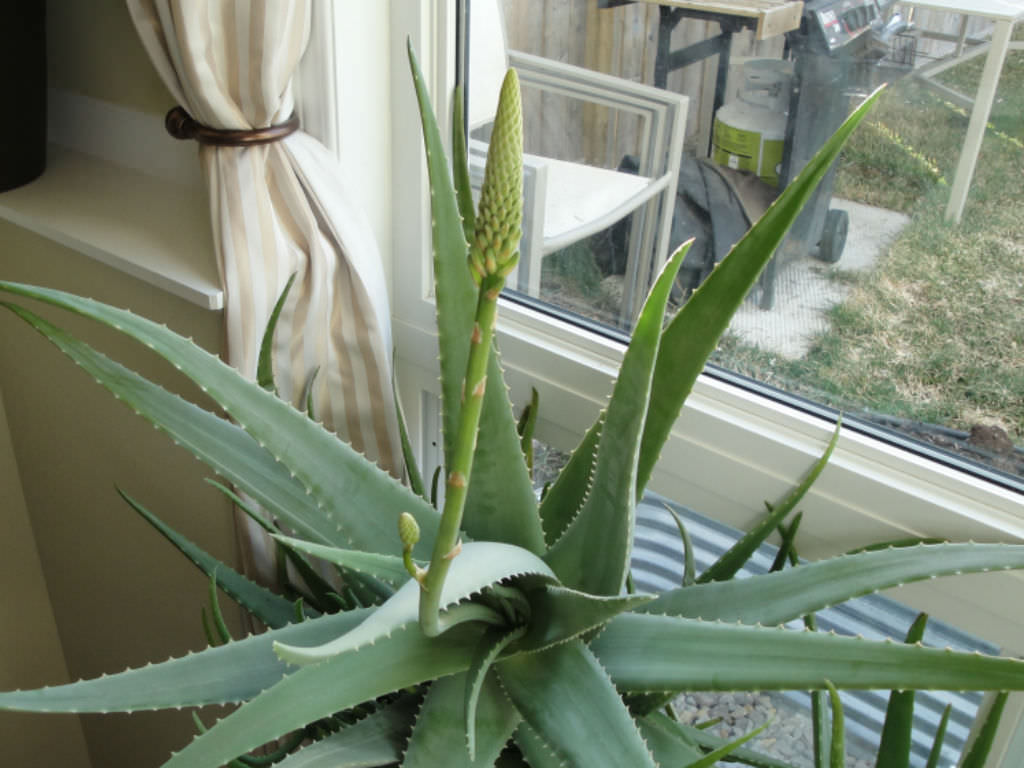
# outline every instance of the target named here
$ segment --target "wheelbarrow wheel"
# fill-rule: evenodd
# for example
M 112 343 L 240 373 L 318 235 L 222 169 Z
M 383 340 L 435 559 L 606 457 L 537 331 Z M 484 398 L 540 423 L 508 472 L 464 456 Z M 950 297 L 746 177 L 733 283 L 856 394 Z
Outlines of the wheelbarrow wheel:
M 831 264 L 838 262 L 844 248 L 849 226 L 849 216 L 846 210 L 832 209 L 827 212 L 824 223 L 817 256 L 820 261 Z

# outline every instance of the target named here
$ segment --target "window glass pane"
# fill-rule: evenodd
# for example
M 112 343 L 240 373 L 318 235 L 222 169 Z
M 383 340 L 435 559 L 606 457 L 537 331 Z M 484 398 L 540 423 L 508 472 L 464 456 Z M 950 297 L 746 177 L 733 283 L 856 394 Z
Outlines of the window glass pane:
M 527 216 L 520 272 L 509 283 L 508 295 L 599 326 L 610 333 L 625 333 L 651 277 L 670 248 L 695 235 L 672 300 L 678 307 L 845 115 L 881 80 L 892 81 L 889 90 L 859 130 L 746 301 L 712 361 L 760 384 L 846 412 L 874 428 L 896 431 L 954 461 L 981 462 L 1012 485 L 1024 477 L 1024 117 L 1024 51 L 1009 50 L 959 226 L 945 218 L 970 115 L 949 87 L 974 95 L 986 56 L 977 56 L 935 74 L 940 91 L 909 75 L 957 48 L 930 35 L 961 33 L 958 16 L 919 12 L 912 22 L 885 0 L 858 0 L 841 13 L 827 0 L 806 4 L 801 28 L 798 3 L 768 2 L 759 28 L 754 17 L 693 17 L 668 3 L 570 0 L 470 0 L 469 8 L 469 123 L 474 151 L 482 158 L 499 75 L 510 60 L 524 80 Z M 992 36 L 993 24 L 974 18 L 964 27 L 966 48 Z M 686 111 L 681 149 L 671 137 L 672 109 Z M 676 183 L 676 193 L 645 195 L 643 184 Z M 647 87 L 686 97 L 685 103 L 651 100 Z

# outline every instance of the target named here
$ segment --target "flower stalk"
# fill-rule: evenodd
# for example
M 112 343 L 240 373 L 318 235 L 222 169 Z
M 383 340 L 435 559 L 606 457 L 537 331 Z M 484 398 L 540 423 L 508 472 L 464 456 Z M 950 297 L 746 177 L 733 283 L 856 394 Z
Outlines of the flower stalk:
M 468 266 L 478 289 L 477 308 L 472 332 L 453 456 L 447 475 L 445 503 L 429 566 L 422 584 L 418 617 L 422 631 L 430 638 L 442 632 L 439 620 L 441 591 L 451 563 L 458 554 L 461 543 L 459 535 L 476 446 L 497 313 L 497 301 L 507 276 L 518 264 L 522 214 L 522 123 L 519 84 L 515 70 L 510 70 L 504 80 L 490 145 L 474 230 L 469 249 Z

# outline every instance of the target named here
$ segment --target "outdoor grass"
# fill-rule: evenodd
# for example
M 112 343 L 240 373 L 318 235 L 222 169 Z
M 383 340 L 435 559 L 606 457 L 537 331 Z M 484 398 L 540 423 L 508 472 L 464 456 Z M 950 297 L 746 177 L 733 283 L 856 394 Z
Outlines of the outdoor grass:
M 966 431 L 978 424 L 1001 426 L 1016 444 L 1024 442 L 1024 105 L 1024 52 L 1009 52 L 961 225 L 948 224 L 943 217 L 967 122 L 967 115 L 908 77 L 892 86 L 841 157 L 835 196 L 908 213 L 912 220 L 868 273 L 835 272 L 851 286 L 848 298 L 830 311 L 830 330 L 819 337 L 804 359 L 790 360 L 745 346 L 732 337 L 724 341 L 715 361 L 786 389 L 811 396 L 847 410 L 877 412 Z M 979 79 L 983 56 L 945 72 L 946 84 L 972 94 Z

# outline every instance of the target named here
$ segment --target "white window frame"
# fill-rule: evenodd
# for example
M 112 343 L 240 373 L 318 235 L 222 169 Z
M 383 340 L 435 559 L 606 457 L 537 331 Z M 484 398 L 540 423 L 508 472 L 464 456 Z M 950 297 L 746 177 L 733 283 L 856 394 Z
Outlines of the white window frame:
M 317 91 L 324 100 L 306 127 L 326 141 L 342 159 L 358 150 L 362 169 L 354 178 L 366 191 L 392 280 L 394 336 L 401 395 L 413 436 L 429 467 L 438 460 L 433 448 L 436 425 L 437 357 L 431 292 L 428 194 L 418 114 L 408 72 L 406 39 L 412 40 L 434 100 L 443 135 L 447 136 L 454 79 L 456 0 L 392 0 L 388 3 L 342 3 L 317 3 L 310 59 L 331 72 Z M 1016 492 L 846 428 L 829 465 L 802 505 L 801 554 L 812 560 L 880 540 L 926 535 L 978 541 L 1024 541 L 1024 497 Z M 651 482 L 652 489 L 735 527 L 745 528 L 761 514 L 763 500 L 779 497 L 795 483 L 826 446 L 834 426 L 826 420 L 727 382 L 703 375 L 673 430 Z M 498 338 L 513 400 L 521 407 L 533 386 L 540 392 L 541 414 L 537 437 L 559 449 L 571 449 L 604 405 L 623 350 L 621 344 L 519 305 L 502 301 Z M 1007 605 L 1022 604 L 1024 578 L 1018 572 L 931 581 L 903 587 L 892 596 L 999 644 L 1010 655 L 1024 655 L 1024 616 L 1005 616 Z M 1001 730 L 1001 752 L 991 764 L 1008 768 L 1016 764 L 1006 748 L 1024 719 L 1024 696 L 1013 696 Z M 385 158 L 376 140 L 369 165 L 364 149 L 345 146 L 344 133 L 385 139 Z

